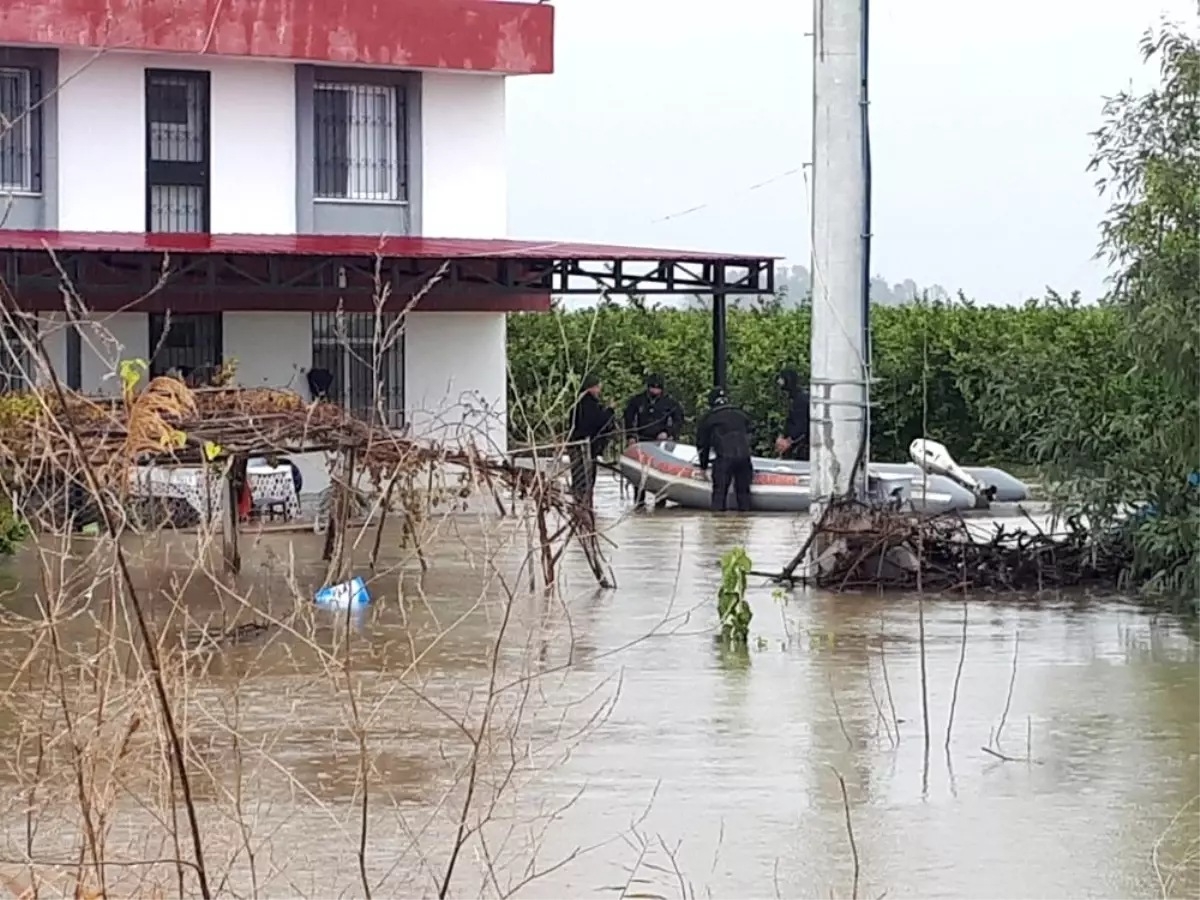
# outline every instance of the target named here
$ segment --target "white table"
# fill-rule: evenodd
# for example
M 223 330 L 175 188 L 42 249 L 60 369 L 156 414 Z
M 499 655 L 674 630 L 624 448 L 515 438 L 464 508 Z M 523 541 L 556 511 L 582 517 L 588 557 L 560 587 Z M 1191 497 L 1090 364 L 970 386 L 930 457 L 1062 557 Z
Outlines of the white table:
M 206 469 L 199 467 L 173 467 L 139 466 L 131 472 L 132 488 L 137 496 L 181 499 L 188 503 L 204 521 L 211 512 L 215 516 L 219 515 L 225 501 L 224 480 L 221 476 L 221 469 L 213 468 L 206 478 Z M 246 474 L 254 506 L 264 506 L 269 503 L 283 503 L 287 517 L 293 519 L 299 516 L 300 506 L 290 466 L 271 466 L 263 462 L 252 460 L 247 466 Z
M 212 516 L 218 516 L 223 507 L 223 479 L 213 469 L 213 477 L 206 477 L 204 469 L 199 467 L 179 467 L 137 466 L 131 472 L 131 487 L 135 495 L 144 498 L 158 498 L 183 500 L 195 510 L 202 521 L 206 520 L 211 510 Z

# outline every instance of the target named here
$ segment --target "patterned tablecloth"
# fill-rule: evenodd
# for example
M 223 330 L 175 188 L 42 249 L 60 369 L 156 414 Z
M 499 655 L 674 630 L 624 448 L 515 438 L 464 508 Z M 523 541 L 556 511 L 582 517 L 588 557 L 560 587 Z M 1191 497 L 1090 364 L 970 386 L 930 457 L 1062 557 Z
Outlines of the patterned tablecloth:
M 225 496 L 224 483 L 217 470 L 208 478 L 201 467 L 150 467 L 137 467 L 133 473 L 133 491 L 143 497 L 177 498 L 186 502 L 197 512 L 203 522 L 211 511 L 215 517 L 222 511 Z M 272 467 L 263 463 L 252 463 L 247 466 L 247 477 L 254 505 L 263 508 L 269 503 L 283 503 L 288 518 L 298 518 L 300 507 L 290 467 L 285 465 Z
M 291 467 L 286 465 L 270 466 L 264 463 L 258 464 L 252 463 L 247 466 L 247 479 L 249 483 L 253 502 L 256 507 L 264 507 L 268 503 L 283 503 L 288 520 L 298 518 L 300 511 L 299 499 L 295 487 Z

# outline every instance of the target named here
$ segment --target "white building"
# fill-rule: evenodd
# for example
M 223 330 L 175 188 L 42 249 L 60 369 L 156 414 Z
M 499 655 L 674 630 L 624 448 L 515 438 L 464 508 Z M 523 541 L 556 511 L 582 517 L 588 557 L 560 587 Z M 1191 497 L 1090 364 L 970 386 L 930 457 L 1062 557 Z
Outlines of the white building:
M 3 277 L 24 310 L 38 312 L 56 370 L 71 387 L 88 392 L 114 392 L 119 359 L 146 358 L 153 374 L 176 370 L 207 371 L 235 358 L 238 384 L 308 389 L 308 371 L 325 368 L 332 376 L 331 398 L 369 414 L 375 381 L 384 383 L 388 416 L 419 434 L 454 440 L 468 431 L 495 452 L 505 451 L 505 314 L 545 308 L 589 260 L 611 274 L 617 260 L 641 261 L 669 291 L 705 292 L 717 264 L 746 265 L 736 258 L 502 241 L 506 233 L 505 84 L 508 76 L 552 71 L 554 10 L 549 5 L 488 0 L 392 0 L 384 17 L 373 0 L 321 4 L 306 0 L 174 0 L 8 0 L 0 11 L 0 111 L 10 124 L 0 137 L 0 189 L 10 197 L 0 230 Z M 390 315 L 407 308 L 402 337 L 372 364 L 377 278 L 388 285 Z M 64 328 L 60 268 L 68 274 L 96 328 Z M 323 465 L 308 460 L 305 489 L 324 484 Z M 705 263 L 697 281 L 670 272 L 688 261 Z M 749 275 L 760 290 L 772 272 L 754 260 Z M 342 339 L 331 336 L 339 305 L 347 315 Z M 159 284 L 165 254 L 170 278 Z M 624 284 L 642 291 L 655 280 Z

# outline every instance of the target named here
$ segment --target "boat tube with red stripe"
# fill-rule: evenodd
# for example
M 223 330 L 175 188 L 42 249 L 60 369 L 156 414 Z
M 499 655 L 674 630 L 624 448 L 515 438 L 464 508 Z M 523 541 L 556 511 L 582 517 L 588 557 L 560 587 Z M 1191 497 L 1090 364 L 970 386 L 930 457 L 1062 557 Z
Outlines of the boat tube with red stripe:
M 686 508 L 711 509 L 711 482 L 708 473 L 699 470 L 697 447 L 690 445 L 665 441 L 636 443 L 627 448 L 618 461 L 618 469 L 627 482 L 651 495 Z M 943 475 L 924 472 L 916 464 L 871 463 L 868 470 L 871 481 L 887 496 L 894 497 L 899 505 L 927 512 L 977 508 L 979 497 L 966 486 Z M 765 512 L 804 512 L 810 505 L 810 462 L 756 457 L 752 460 L 754 471 L 751 493 L 753 510 Z M 1027 487 L 1007 473 L 997 469 L 964 467 L 963 471 L 988 487 L 990 499 L 1007 502 L 1027 499 Z

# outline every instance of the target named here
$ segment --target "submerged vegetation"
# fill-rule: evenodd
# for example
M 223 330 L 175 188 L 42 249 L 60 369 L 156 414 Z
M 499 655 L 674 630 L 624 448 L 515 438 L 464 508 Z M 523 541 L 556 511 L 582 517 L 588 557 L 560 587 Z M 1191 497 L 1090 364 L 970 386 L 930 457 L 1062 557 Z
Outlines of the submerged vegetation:
M 11 501 L 4 500 L 0 502 L 0 556 L 10 556 L 15 554 L 20 545 L 30 535 L 29 526 L 25 519 L 14 512 Z
M 722 580 L 718 590 L 718 613 L 720 625 L 720 640 L 722 645 L 732 647 L 745 647 L 748 641 L 750 624 L 754 614 L 746 598 L 747 582 L 752 566 L 751 559 L 742 547 L 733 547 L 721 557 Z

